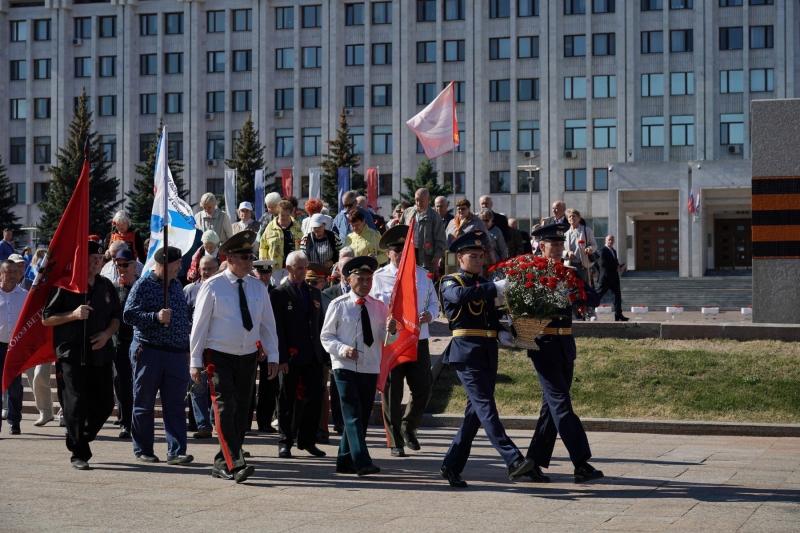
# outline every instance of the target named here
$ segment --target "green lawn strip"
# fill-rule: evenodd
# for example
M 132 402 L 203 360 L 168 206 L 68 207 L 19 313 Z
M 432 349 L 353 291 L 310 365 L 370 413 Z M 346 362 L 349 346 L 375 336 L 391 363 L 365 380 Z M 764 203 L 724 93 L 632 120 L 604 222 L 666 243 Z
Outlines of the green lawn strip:
M 771 341 L 690 340 L 676 341 L 653 339 L 635 340 L 578 338 L 578 350 L 572 394 L 576 413 L 584 417 L 702 420 L 780 423 L 800 423 L 800 344 Z M 496 395 L 496 399 L 501 415 L 536 415 L 540 407 L 541 391 L 533 366 L 524 351 L 501 350 Z M 446 366 L 436 383 L 428 411 L 436 413 L 462 413 L 465 405 L 465 394 L 454 372 Z

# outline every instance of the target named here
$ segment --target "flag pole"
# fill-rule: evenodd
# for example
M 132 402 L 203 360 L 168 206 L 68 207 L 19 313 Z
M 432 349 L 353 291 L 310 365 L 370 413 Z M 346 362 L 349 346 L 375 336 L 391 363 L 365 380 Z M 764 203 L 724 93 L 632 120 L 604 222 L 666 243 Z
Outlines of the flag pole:
M 81 366 L 86 366 L 87 356 L 86 352 L 87 330 L 88 322 L 85 318 L 82 322 L 83 322 L 83 331 L 81 357 Z M 88 161 L 89 153 L 89 138 L 88 134 L 84 144 L 84 162 Z M 88 296 L 88 283 L 87 285 L 87 291 L 84 295 L 84 305 L 88 305 L 89 301 Z M 88 234 L 87 239 L 88 241 Z M 110 238 L 109 241 L 110 244 Z
M 168 191 L 168 152 L 164 154 L 165 163 L 163 171 L 163 180 L 162 184 L 164 201 L 163 212 L 165 215 L 163 230 L 164 240 L 163 246 L 164 250 L 163 291 L 163 308 L 167 309 L 169 304 L 168 283 L 167 268 L 168 262 L 168 238 L 169 230 Z M 160 148 L 166 150 L 166 125 L 162 127 L 162 140 Z

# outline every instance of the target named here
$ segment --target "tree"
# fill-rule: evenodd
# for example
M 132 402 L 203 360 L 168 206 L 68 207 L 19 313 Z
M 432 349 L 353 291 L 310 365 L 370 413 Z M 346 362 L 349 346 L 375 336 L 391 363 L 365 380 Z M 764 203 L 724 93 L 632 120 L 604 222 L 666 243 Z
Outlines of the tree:
M 253 201 L 255 197 L 254 184 L 256 170 L 265 168 L 264 149 L 258 138 L 259 132 L 254 126 L 252 118 L 248 117 L 242 128 L 234 147 L 233 159 L 226 160 L 226 167 L 237 170 L 237 196 L 240 201 Z M 275 171 L 268 172 L 264 171 L 265 193 L 277 188 L 277 184 L 267 184 L 269 179 L 275 176 Z
M 324 154 L 321 166 L 323 171 L 322 182 L 322 198 L 334 210 L 338 210 L 338 168 L 352 168 L 351 183 L 351 190 L 363 191 L 365 186 L 363 175 L 354 171 L 360 165 L 360 157 L 355 152 L 355 148 L 350 134 L 346 116 L 343 108 L 339 118 L 335 139 L 328 141 L 328 153 Z
M 58 149 L 57 158 L 57 165 L 50 167 L 51 179 L 45 199 L 39 205 L 42 215 L 39 224 L 42 240 L 49 240 L 55 231 L 78 180 L 84 158 L 84 149 L 87 145 L 90 168 L 89 192 L 90 196 L 89 215 L 89 233 L 104 235 L 110 231 L 110 221 L 114 212 L 122 202 L 117 196 L 119 188 L 119 179 L 108 175 L 111 165 L 103 159 L 96 132 L 92 130 L 92 114 L 88 107 L 88 97 L 84 89 L 77 102 L 73 119 L 69 127 L 69 137 L 64 146 Z
M 134 182 L 133 187 L 130 191 L 126 192 L 127 202 L 126 208 L 132 224 L 132 228 L 144 236 L 150 236 L 150 221 L 154 199 L 154 178 L 156 162 L 156 152 L 160 138 L 162 127 L 160 126 L 151 145 L 145 149 L 145 161 L 136 165 L 135 170 L 139 177 Z M 168 154 L 167 161 L 180 197 L 186 199 L 188 192 L 185 188 L 181 175 L 183 170 L 183 164 L 179 161 L 170 159 Z
M 402 200 L 414 205 L 414 195 L 417 189 L 422 188 L 428 189 L 432 201 L 438 196 L 449 196 L 452 192 L 452 186 L 449 182 L 442 185 L 438 184 L 438 172 L 434 170 L 431 162 L 428 158 L 423 158 L 418 167 L 415 178 L 403 178 L 406 192 L 400 194 Z
M 4 228 L 11 228 L 17 231 L 21 226 L 16 222 L 19 218 L 13 211 L 13 206 L 15 205 L 13 191 L 11 183 L 6 173 L 6 169 L 0 157 L 0 227 Z

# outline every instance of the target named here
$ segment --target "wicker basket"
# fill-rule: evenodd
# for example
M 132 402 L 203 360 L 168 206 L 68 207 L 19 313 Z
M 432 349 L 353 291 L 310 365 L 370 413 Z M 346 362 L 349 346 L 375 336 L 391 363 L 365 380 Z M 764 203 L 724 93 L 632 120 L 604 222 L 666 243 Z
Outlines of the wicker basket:
M 530 317 L 513 317 L 512 319 L 514 328 L 516 332 L 515 343 L 517 347 L 528 349 L 538 349 L 534 339 L 541 334 L 546 326 L 550 323 L 551 319 L 547 318 L 543 319 Z

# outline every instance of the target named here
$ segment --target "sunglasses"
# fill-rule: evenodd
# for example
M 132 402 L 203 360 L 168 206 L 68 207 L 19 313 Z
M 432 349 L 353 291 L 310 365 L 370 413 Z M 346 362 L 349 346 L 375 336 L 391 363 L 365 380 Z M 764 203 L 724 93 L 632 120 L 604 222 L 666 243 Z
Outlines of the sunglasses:
M 256 256 L 252 254 L 243 253 L 241 254 L 232 254 L 232 257 L 235 257 L 244 261 L 252 261 L 256 260 Z
M 116 263 L 117 268 L 127 268 L 130 264 L 131 263 L 126 262 L 124 263 Z

